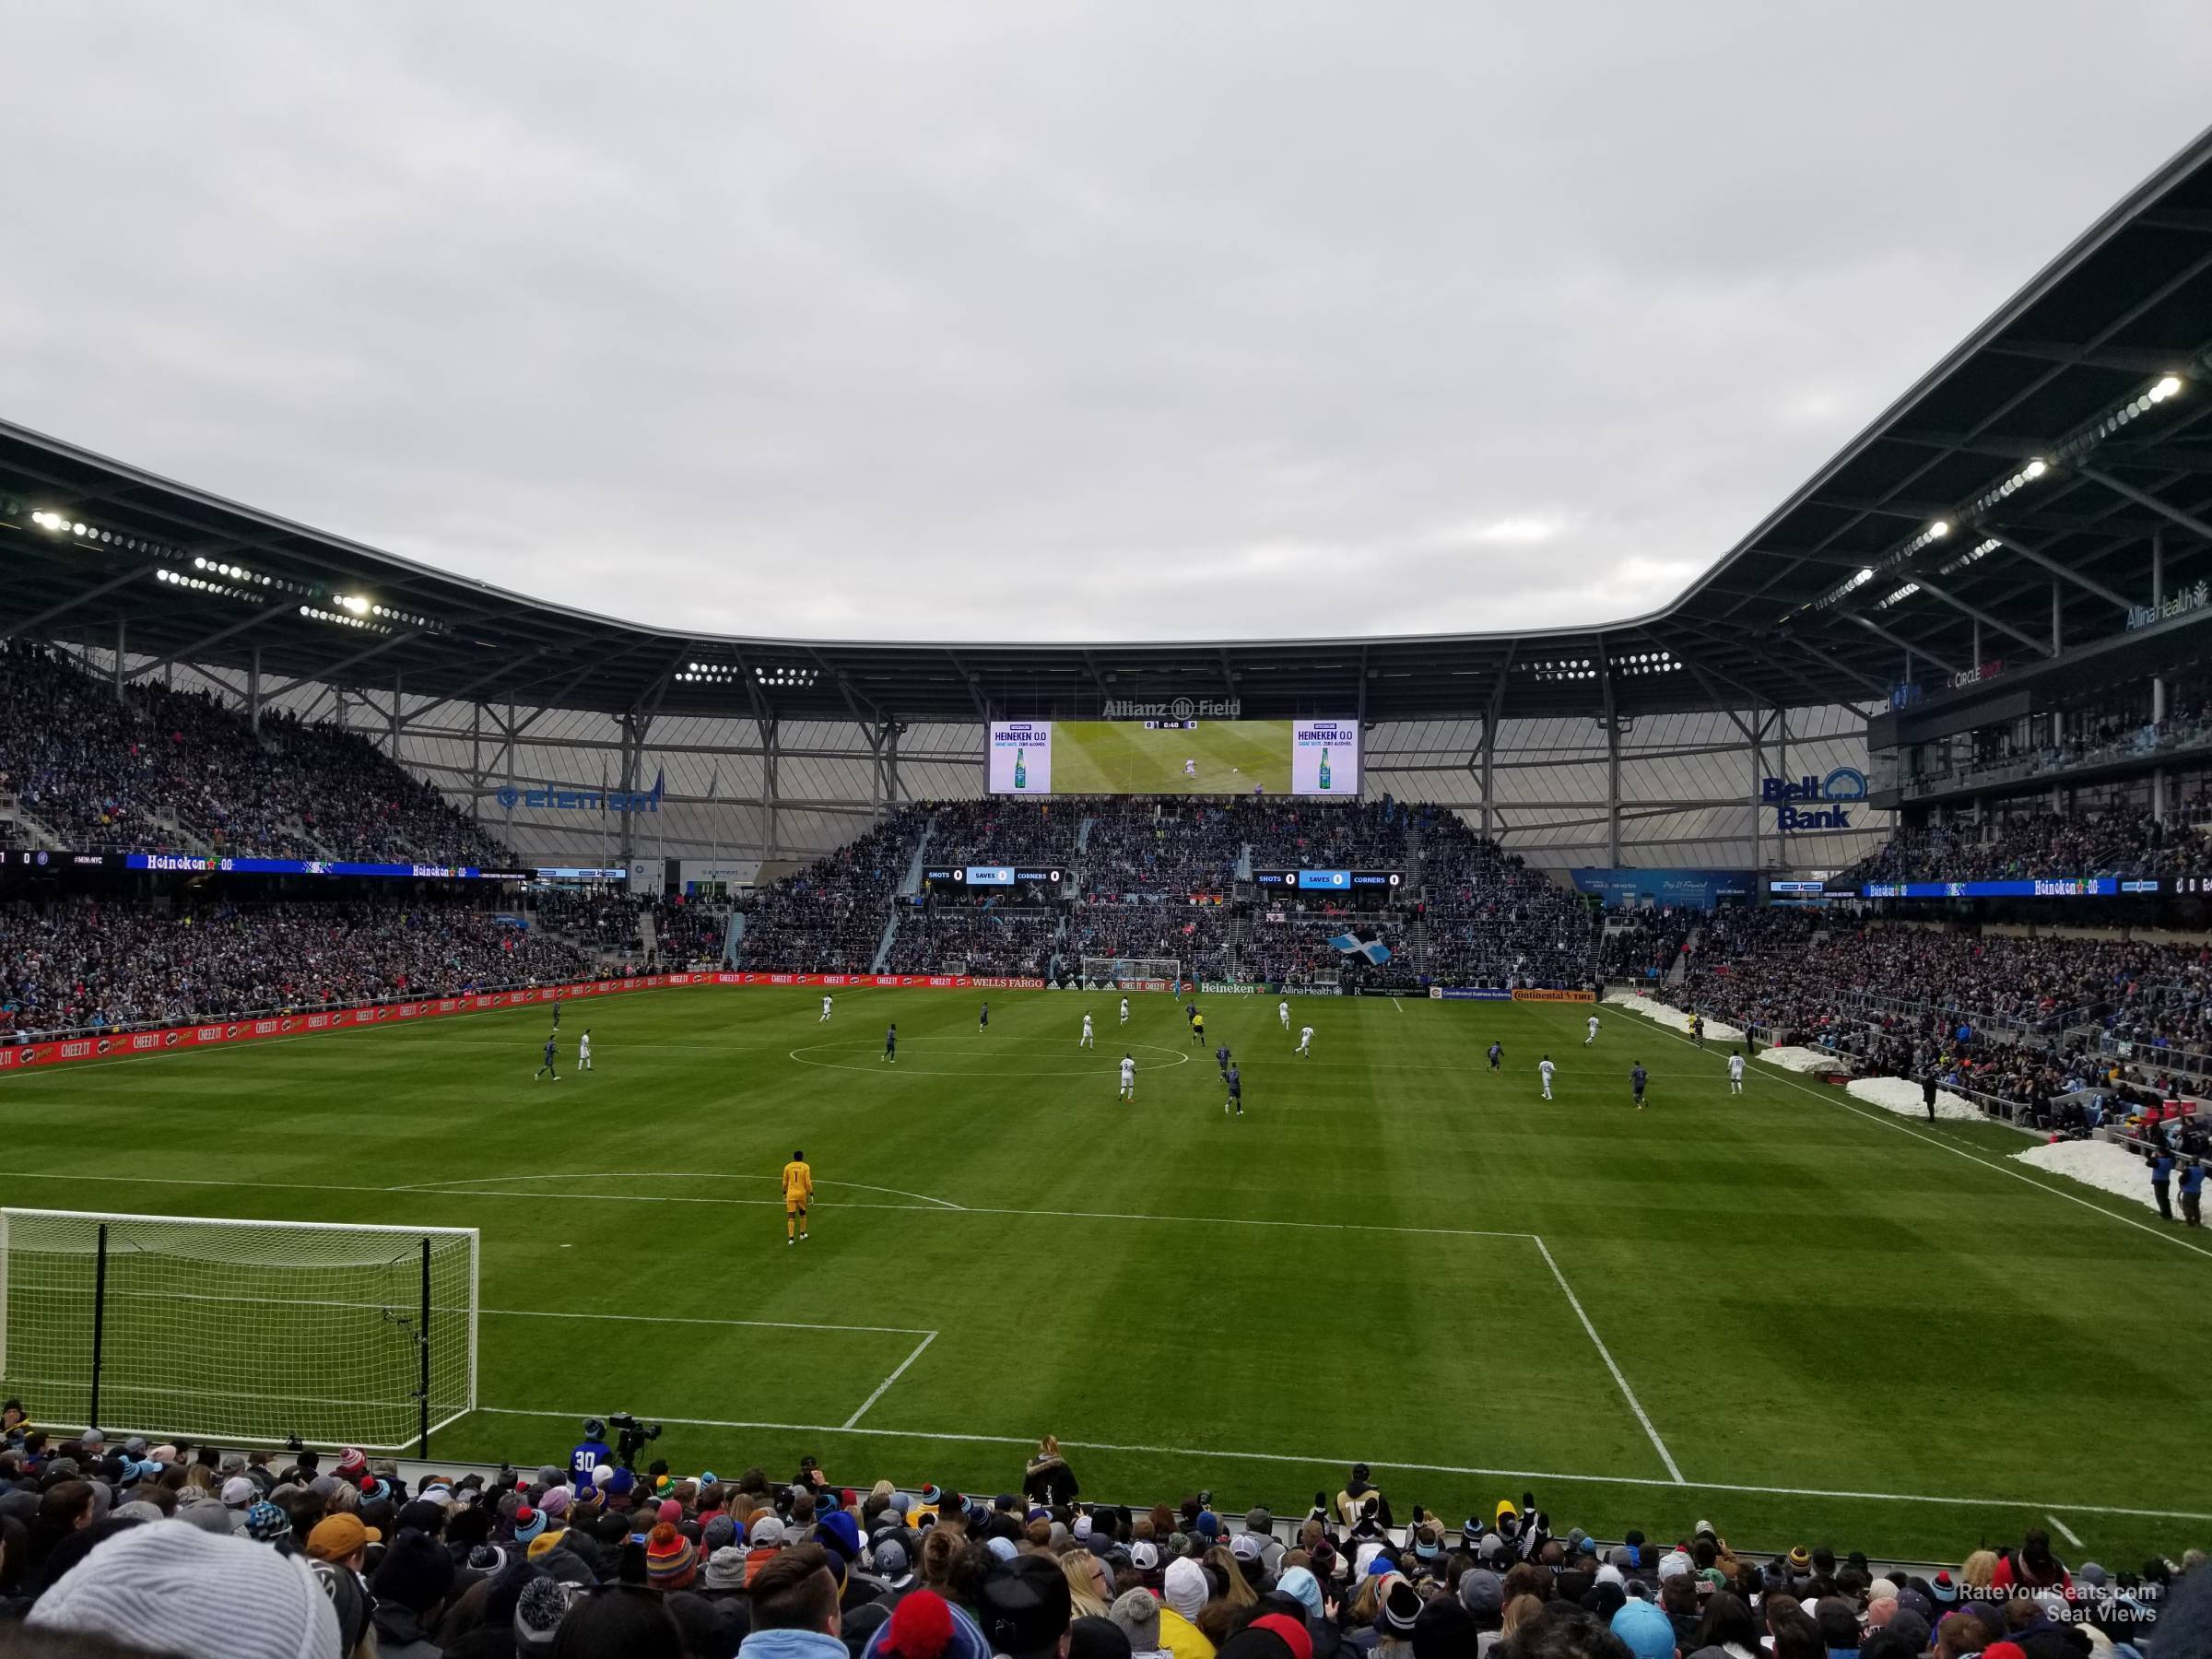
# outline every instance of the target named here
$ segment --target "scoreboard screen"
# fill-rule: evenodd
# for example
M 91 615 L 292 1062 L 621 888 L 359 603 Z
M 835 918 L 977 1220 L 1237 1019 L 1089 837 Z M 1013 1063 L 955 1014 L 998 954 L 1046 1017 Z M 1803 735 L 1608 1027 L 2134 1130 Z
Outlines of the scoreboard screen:
M 1357 799 L 1361 792 L 1360 732 L 1357 719 L 1169 720 L 994 722 L 987 730 L 988 792 L 1006 795 L 1141 794 L 1233 795 L 1255 794 Z

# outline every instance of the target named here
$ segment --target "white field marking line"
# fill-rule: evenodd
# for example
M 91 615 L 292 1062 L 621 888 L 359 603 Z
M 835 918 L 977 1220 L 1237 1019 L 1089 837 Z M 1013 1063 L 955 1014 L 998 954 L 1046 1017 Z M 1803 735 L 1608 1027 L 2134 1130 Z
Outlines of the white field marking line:
M 771 1328 L 871 1334 L 911 1335 L 934 1338 L 939 1332 L 923 1327 L 917 1327 L 737 1319 L 719 1317 L 480 1308 L 480 1314 L 507 1317 L 720 1326 Z
M 1588 1316 L 1540 1234 L 1529 1235 L 1639 1423 L 1643 1429 L 1673 1482 L 1677 1485 L 1687 1484 L 1676 1463 Z
M 1760 1075 L 1866 1120 L 1892 1129 L 1986 1168 L 2003 1173 L 2037 1189 L 2088 1209 L 2100 1216 L 2207 1258 L 2212 1258 L 2212 1249 L 2192 1243 L 2187 1240 L 2118 1213 L 2081 1196 L 2039 1181 L 2013 1167 L 1983 1157 L 1897 1121 L 1895 1114 L 1868 1111 L 1854 1104 L 1839 1091 L 1817 1089 L 1771 1066 Z M 1688 1044 L 1690 1039 L 1653 1021 L 1653 1030 Z
M 610 1171 L 603 1172 L 563 1172 L 549 1174 L 513 1174 L 488 1177 L 455 1178 L 407 1185 L 391 1190 L 418 1192 L 478 1185 L 491 1182 L 524 1182 L 572 1179 L 636 1179 L 780 1181 L 780 1176 L 753 1173 L 725 1173 L 653 1171 Z M 924 1194 L 861 1182 L 826 1180 L 816 1183 L 819 1186 L 843 1187 L 915 1199 L 927 1206 L 959 1211 L 965 1206 Z
M 2062 1508 L 2065 1512 L 2164 1520 L 2212 1522 L 2212 1513 L 2071 1502 L 2056 1505 L 2005 1498 L 1966 1497 L 1709 1482 L 1674 1481 L 1653 1477 L 1592 1475 L 1371 1459 L 1371 1466 L 1415 1473 L 1669 1489 L 1679 1488 L 1704 1491 L 1912 1504 L 2015 1509 Z M 851 1435 L 889 1440 L 1034 1447 L 1035 1437 L 790 1423 L 691 1418 L 642 1413 L 665 1423 L 721 1430 Z M 1349 1467 L 1349 1460 L 1343 1457 L 1064 1441 L 1062 1446 L 1080 1451 L 1151 1455 L 1187 1460 L 1235 1461 Z M 475 1411 L 487 1415 L 581 1420 L 583 1412 L 478 1406 Z
M 1394 1007 L 1400 1013 L 1403 1014 L 1404 1010 L 1397 997 L 1394 995 L 1390 999 Z
M 2046 1514 L 2046 1519 L 2052 1527 L 2061 1534 L 2070 1546 L 2077 1548 L 2081 1547 L 2082 1540 L 2054 1514 Z
M 899 1365 L 884 1379 L 841 1427 L 842 1430 L 851 1431 L 873 1406 L 883 1396 L 906 1371 L 935 1339 L 936 1333 L 933 1331 L 924 1336 Z
M 631 1203 L 774 1206 L 782 1201 L 681 1194 L 629 1194 L 411 1185 L 375 1186 L 302 1182 L 276 1182 L 26 1171 L 10 1171 L 10 1178 L 72 1182 L 202 1186 L 215 1188 L 334 1191 L 453 1198 L 491 1196 Z M 968 1206 L 955 1206 L 961 1214 L 1018 1218 L 1107 1220 L 1176 1225 L 1214 1225 L 1459 1238 L 1525 1239 L 1533 1236 L 1525 1231 L 1120 1212 L 1100 1212 Z M 853 1202 L 835 1206 L 846 1210 L 934 1211 L 944 1206 L 944 1201 L 933 1200 L 927 1204 Z M 724 1179 L 702 1174 L 696 1179 Z

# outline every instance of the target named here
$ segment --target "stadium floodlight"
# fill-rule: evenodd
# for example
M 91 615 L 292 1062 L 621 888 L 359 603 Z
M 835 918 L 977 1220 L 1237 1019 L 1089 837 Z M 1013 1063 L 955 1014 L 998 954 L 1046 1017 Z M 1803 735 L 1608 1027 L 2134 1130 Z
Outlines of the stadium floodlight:
M 2179 377 L 2171 374 L 2161 378 L 2151 389 L 2147 395 L 2152 403 L 2159 403 L 2178 394 L 2183 389 L 2183 382 Z
M 0 1208 L 0 1376 L 39 1380 L 42 1416 L 111 1430 L 245 1441 L 426 1451 L 429 1435 L 476 1407 L 479 1243 L 477 1230 Z

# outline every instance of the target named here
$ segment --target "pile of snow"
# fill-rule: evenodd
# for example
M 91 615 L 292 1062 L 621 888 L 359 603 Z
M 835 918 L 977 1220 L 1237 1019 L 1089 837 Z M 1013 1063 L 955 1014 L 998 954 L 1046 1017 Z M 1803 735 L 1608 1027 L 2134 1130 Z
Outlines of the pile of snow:
M 1650 1019 L 1667 1028 L 1686 1034 L 1689 1029 L 1689 1016 L 1668 1005 L 1634 992 L 1616 990 L 1606 994 L 1604 1001 Z M 1709 1041 L 1724 1043 L 1743 1041 L 1744 1034 L 1739 1029 L 1709 1020 L 1705 1029 Z
M 1845 1086 L 1851 1096 L 1904 1116 L 1925 1119 L 1926 1112 L 1921 1083 L 1895 1077 L 1855 1079 Z M 1982 1121 L 1985 1115 L 1975 1103 L 1948 1090 L 1938 1089 L 1936 1105 L 1936 1119 L 1949 1121 Z
M 2038 1145 L 2013 1156 L 2020 1162 L 2077 1181 L 2108 1194 L 2132 1200 L 2156 1210 L 2147 1167 L 2142 1159 L 2111 1141 L 2076 1140 Z
M 1805 1074 L 1846 1072 L 1852 1068 L 1853 1062 L 1824 1050 L 1793 1045 L 1769 1047 L 1760 1052 L 1757 1058 L 1784 1069 Z

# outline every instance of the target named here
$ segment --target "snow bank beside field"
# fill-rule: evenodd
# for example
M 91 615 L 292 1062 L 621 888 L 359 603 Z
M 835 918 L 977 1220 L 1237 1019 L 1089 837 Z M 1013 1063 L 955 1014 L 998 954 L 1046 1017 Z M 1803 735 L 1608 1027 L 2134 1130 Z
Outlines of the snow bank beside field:
M 1852 1062 L 1823 1050 L 1792 1045 L 1768 1047 L 1756 1057 L 1783 1069 L 1805 1074 L 1842 1072 L 1851 1069 Z
M 2138 1203 L 2156 1212 L 2147 1164 L 2116 1144 L 2093 1139 L 2041 1144 L 2013 1156 L 2022 1163 L 2074 1180 L 2103 1192 Z
M 1605 996 L 1604 1003 L 1622 1007 L 1671 1030 L 1687 1034 L 1689 1028 L 1689 1017 L 1678 1009 L 1638 993 L 1614 990 Z M 1706 1025 L 1707 1041 L 1724 1043 L 1743 1041 L 1744 1034 L 1739 1029 L 1709 1020 Z
M 1901 1115 L 1925 1120 L 1926 1112 L 1920 1083 L 1894 1077 L 1852 1080 L 1845 1088 L 1851 1096 Z M 1975 1103 L 1950 1091 L 1938 1088 L 1935 1112 L 1938 1121 L 1983 1121 L 1985 1115 Z

